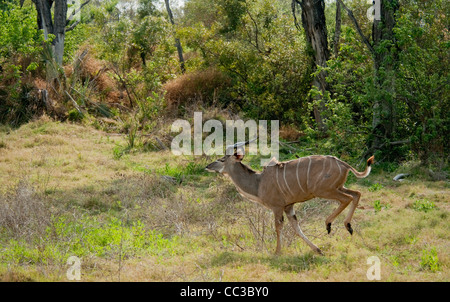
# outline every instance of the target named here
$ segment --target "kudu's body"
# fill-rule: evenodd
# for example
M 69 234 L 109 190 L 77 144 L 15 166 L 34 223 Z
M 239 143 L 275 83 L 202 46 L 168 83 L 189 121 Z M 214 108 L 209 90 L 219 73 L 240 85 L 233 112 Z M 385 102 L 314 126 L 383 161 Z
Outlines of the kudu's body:
M 289 221 L 297 234 L 316 252 L 321 254 L 320 249 L 316 246 L 305 236 L 301 230 L 293 209 L 295 203 L 306 201 L 315 197 L 338 200 L 340 204 L 336 210 L 326 219 L 326 227 L 329 234 L 331 228 L 331 224 L 338 215 L 351 203 L 351 207 L 344 221 L 344 225 L 351 234 L 353 233 L 350 222 L 357 206 L 361 195 L 359 191 L 351 190 L 344 187 L 349 171 L 351 171 L 359 178 L 366 177 L 369 173 L 374 159 L 373 155 L 367 162 L 367 166 L 364 172 L 358 172 L 348 164 L 332 156 L 325 156 L 315 155 L 284 162 L 278 162 L 274 159 L 266 166 L 262 172 L 256 172 L 241 162 L 243 155 L 235 153 L 234 155 L 227 155 L 205 167 L 208 171 L 221 173 L 231 178 L 239 193 L 244 197 L 265 206 L 273 211 L 275 219 L 275 225 L 277 236 L 276 254 L 281 253 L 281 230 L 283 223 L 283 212 L 287 215 Z

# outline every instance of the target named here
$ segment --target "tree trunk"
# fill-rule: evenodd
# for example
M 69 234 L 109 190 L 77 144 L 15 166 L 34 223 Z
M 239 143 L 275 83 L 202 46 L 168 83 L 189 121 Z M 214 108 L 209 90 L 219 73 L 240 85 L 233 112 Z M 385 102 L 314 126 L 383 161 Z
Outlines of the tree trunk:
M 302 11 L 302 25 L 305 31 L 308 43 L 311 47 L 313 51 L 314 63 L 314 70 L 317 70 L 317 67 L 326 67 L 328 63 L 326 63 L 330 56 L 327 39 L 327 32 L 325 16 L 325 11 L 324 13 L 325 5 L 324 0 L 305 0 L 301 1 L 295 0 L 300 4 Z M 322 96 L 317 96 L 314 98 L 320 102 L 314 108 L 314 114 L 318 128 L 323 133 L 326 129 L 323 119 L 324 119 L 323 113 L 325 109 L 325 103 Z M 312 84 L 317 87 L 323 94 L 328 90 L 328 85 L 326 81 L 326 72 L 321 70 L 315 77 Z
M 182 47 L 179 38 L 175 38 L 175 46 L 176 46 L 179 58 L 180 65 L 181 71 L 184 75 L 185 71 L 185 67 Z M 176 25 L 175 24 L 171 8 L 170 7 L 169 0 L 165 0 L 166 9 L 168 13 L 169 19 L 172 25 Z
M 334 35 L 333 44 L 334 55 L 337 59 L 338 55 L 340 46 L 341 23 L 341 5 L 339 1 L 336 1 L 336 8 L 335 27 L 335 31 Z
M 88 4 L 92 0 L 87 0 L 76 9 L 68 19 L 67 15 L 68 7 L 67 0 L 31 0 L 35 5 L 37 12 L 37 22 L 38 28 L 43 30 L 45 40 L 47 40 L 49 34 L 53 34 L 55 37 L 52 42 L 52 52 L 56 62 L 61 66 L 63 62 L 64 44 L 66 31 L 72 30 L 80 21 L 73 23 L 70 27 L 66 28 L 68 24 L 74 17 L 74 16 L 80 12 L 81 8 Z M 53 19 L 52 16 L 52 12 L 51 10 L 54 3 L 54 8 Z M 20 4 L 23 4 L 22 0 Z
M 67 0 L 55 0 L 54 15 L 54 32 L 55 38 L 52 42 L 54 47 L 54 54 L 56 62 L 60 65 L 62 65 L 63 61 L 64 46 L 65 34 L 65 30 L 67 18 Z
M 32 0 L 35 4 L 37 12 L 37 22 L 38 28 L 43 30 L 45 39 L 49 38 L 48 37 L 48 33 L 53 34 L 53 24 L 52 19 L 51 8 L 53 4 L 53 0 Z
M 375 52 L 374 52 L 375 82 L 376 91 L 379 91 L 374 99 L 372 128 L 374 133 L 374 139 L 371 146 L 376 149 L 383 144 L 383 139 L 391 139 L 395 130 L 396 118 L 394 102 L 395 88 L 395 78 L 394 73 L 397 60 L 395 40 L 393 30 L 395 26 L 395 13 L 399 7 L 398 0 L 381 0 L 381 20 L 374 20 L 372 33 Z
M 67 18 L 67 0 L 33 0 L 36 7 L 37 13 L 37 20 L 38 28 L 43 30 L 45 39 L 48 40 L 48 34 L 53 34 L 55 37 L 52 42 L 53 54 L 56 62 L 60 65 L 62 65 L 63 57 L 64 45 L 65 29 Z M 51 9 L 54 3 L 54 19 L 52 19 L 52 14 Z

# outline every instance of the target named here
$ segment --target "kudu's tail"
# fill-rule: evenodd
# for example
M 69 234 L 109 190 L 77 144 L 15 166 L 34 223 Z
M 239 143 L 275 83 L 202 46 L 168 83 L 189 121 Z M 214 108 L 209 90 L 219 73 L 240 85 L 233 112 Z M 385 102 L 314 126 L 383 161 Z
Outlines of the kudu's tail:
M 367 160 L 367 165 L 365 171 L 361 172 L 359 172 L 354 168 L 351 166 L 347 164 L 347 166 L 352 173 L 358 178 L 364 178 L 368 176 L 371 170 L 371 166 L 374 162 L 374 155 Z

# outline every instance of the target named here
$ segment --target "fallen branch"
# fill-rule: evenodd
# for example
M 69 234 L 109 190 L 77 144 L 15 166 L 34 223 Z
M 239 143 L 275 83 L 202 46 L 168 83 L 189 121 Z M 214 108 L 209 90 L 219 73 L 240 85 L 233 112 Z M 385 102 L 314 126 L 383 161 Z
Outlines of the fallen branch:
M 155 139 L 163 150 L 168 150 L 168 149 L 158 137 L 155 137 Z
M 69 97 L 72 102 L 73 102 L 74 106 L 81 115 L 83 115 L 83 113 L 80 107 L 79 106 L 69 93 L 65 90 L 64 92 L 65 92 L 68 97 Z

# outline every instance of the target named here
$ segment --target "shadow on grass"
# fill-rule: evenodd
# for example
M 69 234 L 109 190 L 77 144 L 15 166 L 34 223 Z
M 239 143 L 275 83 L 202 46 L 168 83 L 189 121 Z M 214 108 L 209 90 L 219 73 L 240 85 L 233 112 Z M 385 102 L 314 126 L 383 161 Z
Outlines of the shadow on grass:
M 323 256 L 318 256 L 311 252 L 300 255 L 284 255 L 280 256 L 272 255 L 258 255 L 256 256 L 243 253 L 230 252 L 226 251 L 214 256 L 211 260 L 210 264 L 213 266 L 237 265 L 257 263 L 265 264 L 274 269 L 287 272 L 297 272 L 306 271 L 320 265 L 328 263 L 330 260 Z

